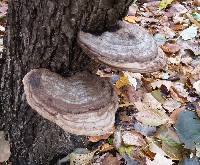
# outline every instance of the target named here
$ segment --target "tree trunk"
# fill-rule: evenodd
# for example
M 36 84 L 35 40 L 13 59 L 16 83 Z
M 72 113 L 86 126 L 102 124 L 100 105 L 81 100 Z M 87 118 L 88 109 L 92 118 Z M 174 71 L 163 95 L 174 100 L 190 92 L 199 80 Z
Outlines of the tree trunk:
M 84 54 L 78 46 L 76 41 L 77 31 L 82 30 L 90 32 L 102 32 L 116 25 L 117 20 L 121 19 L 125 14 L 132 0 L 9 0 L 8 18 L 7 27 L 7 35 L 4 43 L 7 49 L 0 61 L 0 69 L 2 70 L 0 74 L 0 90 L 1 94 L 0 101 L 0 128 L 7 132 L 10 139 L 12 156 L 10 160 L 14 165 L 31 164 L 48 164 L 59 156 L 65 155 L 72 151 L 75 147 L 85 147 L 86 141 L 84 137 L 73 135 L 66 133 L 54 124 L 44 119 L 31 109 L 26 102 L 22 82 L 23 76 L 33 68 L 47 68 L 64 76 L 68 76 L 76 72 L 86 68 L 90 61 Z

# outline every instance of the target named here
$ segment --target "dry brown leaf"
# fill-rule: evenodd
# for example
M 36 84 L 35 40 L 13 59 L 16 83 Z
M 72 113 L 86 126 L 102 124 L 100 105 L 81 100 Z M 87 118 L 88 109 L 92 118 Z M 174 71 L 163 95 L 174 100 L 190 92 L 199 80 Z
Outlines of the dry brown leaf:
M 107 143 L 106 143 L 102 145 L 99 151 L 102 152 L 106 152 L 111 150 L 115 147 L 114 146 Z
M 144 92 L 141 90 L 134 90 L 136 89 L 132 86 L 128 86 L 126 89 L 126 94 L 125 92 L 127 99 L 128 102 L 132 102 L 133 104 L 133 102 L 141 100 L 142 97 Z
M 181 91 L 179 94 L 179 90 L 178 92 L 177 88 L 171 87 L 170 90 L 170 94 L 172 98 L 182 103 L 183 103 L 187 102 L 187 98 L 188 94 L 184 93 L 182 96 Z M 185 92 L 185 88 L 183 91 Z M 187 95 L 184 95 L 185 94 Z
M 7 161 L 9 159 L 10 155 L 11 155 L 9 142 L 5 140 L 4 133 L 3 131 L 0 131 L 0 165 L 1 163 L 2 162 Z
M 176 24 L 171 27 L 173 29 L 171 30 L 177 31 L 181 31 L 185 29 L 185 26 L 182 24 Z
M 139 18 L 135 16 L 127 16 L 123 19 L 126 21 L 130 23 L 135 23 L 141 20 L 139 19 L 141 18 Z
M 149 165 L 172 165 L 173 163 L 171 159 L 166 158 L 167 154 L 152 141 L 151 143 L 150 141 L 149 147 L 150 151 L 156 154 L 154 158 L 154 160 L 151 160 L 147 158 L 147 160 L 146 164 Z
M 182 108 L 177 108 L 179 109 L 174 110 L 170 116 L 170 117 L 172 124 L 175 124 L 178 118 L 179 114 L 183 111 L 184 111 L 185 107 L 180 107 Z
M 122 139 L 125 145 L 129 145 L 140 146 L 144 146 L 146 143 L 142 135 L 139 133 L 133 130 L 131 131 L 124 131 L 122 134 Z
M 135 105 L 139 112 L 136 115 L 135 113 L 135 118 L 142 123 L 146 125 L 155 126 L 159 126 L 159 125 L 167 123 L 169 120 L 169 118 L 165 112 L 165 111 L 162 107 L 161 103 L 160 103 L 149 93 L 147 93 L 144 97 L 143 102 L 139 101 L 135 102 Z
M 90 136 L 88 139 L 88 141 L 93 142 L 97 142 L 101 140 L 104 140 L 110 138 L 108 137 L 114 133 L 112 131 L 111 133 L 103 134 L 105 135 L 95 136 Z
M 167 43 L 162 46 L 161 47 L 165 53 L 167 53 L 171 54 L 176 53 L 180 50 L 180 46 L 177 44 Z
M 121 165 L 122 162 L 119 160 L 118 159 L 118 158 L 113 156 L 113 155 L 110 154 L 106 156 L 103 160 L 101 164 L 102 165 Z
M 168 110 L 169 112 L 173 112 L 176 108 L 177 109 L 181 107 L 181 103 L 176 100 L 175 100 L 171 98 L 169 99 L 168 99 L 164 102 L 163 107 L 164 108 Z
M 163 80 L 158 80 L 153 82 L 152 81 L 151 85 L 153 89 L 156 89 L 156 87 L 159 88 L 163 85 L 169 90 L 171 87 L 173 83 L 171 81 Z

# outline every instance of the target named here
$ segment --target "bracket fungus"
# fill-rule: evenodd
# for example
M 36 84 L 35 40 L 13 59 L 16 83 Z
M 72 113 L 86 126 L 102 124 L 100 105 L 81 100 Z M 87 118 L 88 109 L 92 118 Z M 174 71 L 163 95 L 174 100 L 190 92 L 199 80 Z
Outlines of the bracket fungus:
M 78 42 L 83 51 L 93 59 L 117 69 L 122 70 L 127 70 L 133 72 L 145 73 L 152 72 L 156 71 L 164 67 L 166 63 L 165 55 L 163 51 L 157 45 L 155 41 L 151 35 L 143 28 L 139 26 L 133 24 L 129 24 L 121 21 L 119 24 L 119 29 L 113 32 L 105 32 L 98 36 L 86 32 L 80 31 L 78 35 Z
M 74 134 L 91 136 L 94 135 L 101 135 L 111 131 L 114 124 L 115 117 L 115 113 L 118 107 L 118 99 L 116 94 L 110 82 L 95 75 L 85 72 L 78 73 L 73 76 L 67 78 L 61 77 L 61 76 L 46 69 L 36 69 L 29 71 L 25 76 L 23 80 L 24 88 L 28 104 L 42 116 L 47 119 L 55 123 L 59 126 L 66 131 Z

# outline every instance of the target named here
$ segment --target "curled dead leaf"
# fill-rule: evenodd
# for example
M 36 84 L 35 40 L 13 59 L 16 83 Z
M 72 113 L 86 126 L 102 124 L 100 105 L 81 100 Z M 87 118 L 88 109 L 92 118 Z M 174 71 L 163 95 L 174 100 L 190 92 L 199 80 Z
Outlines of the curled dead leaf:
M 122 139 L 125 145 L 128 145 L 141 146 L 145 145 L 146 143 L 142 135 L 139 133 L 133 130 L 131 131 L 124 131 L 122 134 Z

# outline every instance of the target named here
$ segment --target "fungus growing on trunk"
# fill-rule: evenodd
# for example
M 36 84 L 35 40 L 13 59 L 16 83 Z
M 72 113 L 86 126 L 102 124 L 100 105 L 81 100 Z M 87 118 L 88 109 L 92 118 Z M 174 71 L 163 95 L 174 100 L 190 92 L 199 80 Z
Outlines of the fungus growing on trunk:
M 133 24 L 129 24 L 124 22 L 119 22 L 119 30 L 112 32 L 105 32 L 98 36 L 86 32 L 80 31 L 78 35 L 78 42 L 83 51 L 93 59 L 110 66 L 122 70 L 127 70 L 129 71 L 143 73 L 156 71 L 164 67 L 166 63 L 164 52 L 158 47 L 155 41 L 151 35 L 147 31 L 141 27 Z
M 28 104 L 42 116 L 47 119 L 57 124 L 66 131 L 74 134 L 83 135 L 101 135 L 111 131 L 114 124 L 115 114 L 118 107 L 118 99 L 116 94 L 111 84 L 107 81 L 95 75 L 91 74 L 87 72 L 82 72 L 70 77 L 66 78 L 62 77 L 55 73 L 51 72 L 46 69 L 36 69 L 29 71 L 25 76 L 23 80 L 24 88 Z

